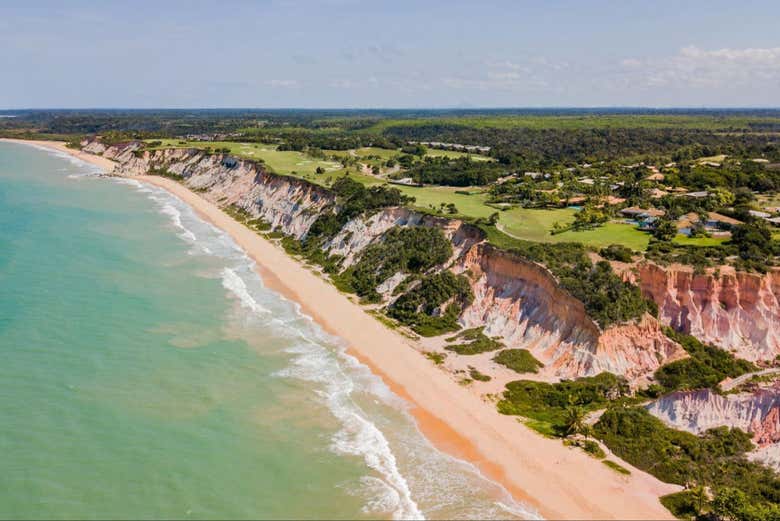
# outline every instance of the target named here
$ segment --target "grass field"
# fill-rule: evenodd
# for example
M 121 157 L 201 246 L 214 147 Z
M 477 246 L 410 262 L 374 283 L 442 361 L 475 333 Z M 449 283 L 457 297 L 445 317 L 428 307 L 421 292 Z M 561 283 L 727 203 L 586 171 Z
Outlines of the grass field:
M 327 173 L 333 173 L 338 171 L 343 167 L 337 162 L 318 160 L 298 151 L 277 151 L 275 145 L 256 143 L 214 142 L 186 141 L 175 139 L 161 140 L 162 144 L 155 148 L 226 148 L 230 150 L 230 154 L 249 159 L 262 159 L 269 168 L 274 172 L 282 174 L 314 175 L 318 167 L 322 167 Z
M 460 215 L 477 218 L 486 218 L 497 210 L 485 205 L 488 196 L 483 193 L 469 195 L 454 193 L 457 191 L 463 191 L 467 189 L 463 188 L 443 187 L 415 187 L 396 185 L 392 185 L 406 195 L 416 197 L 416 206 L 428 209 L 438 209 L 441 204 L 447 204 L 451 203 L 455 205 Z
M 573 222 L 575 210 L 571 209 L 533 209 L 515 208 L 499 214 L 499 225 L 502 230 L 514 237 L 526 240 L 540 242 L 580 242 L 587 245 L 599 248 L 614 244 L 621 244 L 637 251 L 644 251 L 647 247 L 650 238 L 649 234 L 641 231 L 632 225 L 614 222 L 610 222 L 600 227 L 583 231 L 568 231 L 553 235 L 550 232 L 554 223 L 567 224 Z
M 673 240 L 674 243 L 683 246 L 718 246 L 729 240 L 728 238 L 700 237 L 693 238 L 682 235 L 677 235 Z
M 554 223 L 567 224 L 573 222 L 575 209 L 536 209 L 514 208 L 509 210 L 499 212 L 499 226 L 501 230 L 518 239 L 540 242 L 580 242 L 598 248 L 614 244 L 621 244 L 637 251 L 644 251 L 647 247 L 650 238 L 649 234 L 638 230 L 635 226 L 621 223 L 608 223 L 601 227 L 585 231 L 569 231 L 554 235 L 550 233 Z M 485 205 L 487 194 L 479 193 L 468 195 L 454 192 L 466 190 L 447 187 L 416 187 L 396 186 L 405 194 L 416 198 L 415 206 L 429 209 L 438 209 L 441 204 L 455 203 L 459 215 L 476 218 L 487 218 L 498 210 Z
M 155 149 L 168 148 L 228 148 L 231 154 L 239 157 L 257 160 L 262 159 L 270 170 L 278 174 L 295 176 L 320 185 L 326 186 L 340 176 L 347 175 L 357 181 L 367 185 L 380 184 L 382 181 L 355 171 L 343 169 L 340 163 L 320 160 L 296 151 L 277 151 L 275 145 L 256 143 L 214 142 L 185 141 L 174 139 L 166 139 Z M 326 172 L 320 175 L 315 172 L 318 167 L 322 167 Z
M 361 147 L 361 148 L 350 150 L 330 150 L 326 149 L 322 152 L 330 156 L 364 158 L 370 156 L 375 156 L 380 158 L 381 160 L 386 161 L 401 154 L 400 150 L 393 150 L 376 147 Z

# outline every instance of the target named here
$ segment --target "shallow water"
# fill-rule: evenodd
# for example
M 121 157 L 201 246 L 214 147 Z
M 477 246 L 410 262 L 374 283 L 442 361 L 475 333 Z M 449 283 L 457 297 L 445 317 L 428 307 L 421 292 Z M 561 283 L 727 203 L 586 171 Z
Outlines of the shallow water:
M 530 513 L 470 465 L 439 452 L 419 433 L 402 400 L 345 351 L 339 340 L 324 333 L 298 306 L 263 286 L 249 258 L 222 232 L 198 218 L 190 208 L 167 192 L 132 181 L 96 177 L 95 168 L 63 155 L 17 144 L 0 143 L 0 354 L 0 404 L 2 471 L 0 475 L 0 518 L 452 518 L 527 517 Z

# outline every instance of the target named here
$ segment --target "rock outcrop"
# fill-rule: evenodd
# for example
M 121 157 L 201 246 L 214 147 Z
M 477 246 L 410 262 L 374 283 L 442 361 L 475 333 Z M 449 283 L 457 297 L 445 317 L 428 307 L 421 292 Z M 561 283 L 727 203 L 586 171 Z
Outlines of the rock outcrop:
M 545 365 L 543 373 L 560 378 L 571 378 L 594 375 L 606 371 L 625 376 L 631 380 L 651 374 L 664 363 L 686 356 L 683 349 L 664 335 L 657 321 L 652 316 L 644 316 L 638 323 L 613 326 L 604 331 L 588 316 L 583 304 L 560 287 L 550 272 L 542 266 L 525 260 L 482 243 L 470 248 L 453 269 L 457 272 L 466 272 L 470 274 L 475 301 L 462 312 L 461 321 L 466 327 L 485 326 L 485 333 L 491 336 L 501 336 L 508 347 L 526 348 Z
M 771 385 L 758 388 L 752 391 L 736 394 L 720 395 L 708 389 L 695 391 L 673 393 L 654 402 L 647 407 L 648 411 L 671 427 L 699 435 L 709 429 L 723 426 L 735 427 L 752 434 L 758 449 L 751 454 L 751 458 L 764 462 L 780 471 L 780 381 Z
M 582 303 L 561 288 L 552 274 L 545 267 L 488 246 L 480 230 L 459 220 L 433 216 L 405 208 L 388 208 L 370 216 L 349 221 L 324 247 L 331 254 L 343 257 L 343 268 L 353 264 L 361 251 L 392 227 L 418 225 L 439 227 L 452 243 L 454 253 L 448 264 L 453 271 L 469 276 L 475 299 L 463 312 L 459 320 L 466 327 L 484 326 L 487 334 L 501 337 L 508 347 L 526 348 L 545 364 L 542 374 L 552 378 L 574 378 L 608 371 L 625 376 L 634 381 L 650 375 L 663 363 L 686 356 L 682 348 L 663 334 L 657 321 L 648 315 L 635 323 L 613 326 L 604 331 L 588 316 Z M 220 154 L 208 154 L 196 149 L 143 150 L 138 142 L 106 147 L 97 140 L 85 144 L 84 150 L 117 160 L 116 175 L 138 175 L 153 171 L 181 177 L 185 184 L 216 204 L 237 206 L 255 218 L 261 218 L 275 229 L 298 238 L 304 237 L 319 215 L 332 209 L 336 199 L 330 191 L 294 177 L 267 173 L 261 164 Z M 404 276 L 397 274 L 377 289 L 388 296 Z
M 238 159 L 222 154 L 206 154 L 196 149 L 168 149 L 138 152 L 130 144 L 123 147 L 110 147 L 103 150 L 103 155 L 119 161 L 114 172 L 124 175 L 141 175 L 155 170 L 181 176 L 187 186 L 199 192 L 208 199 L 220 205 L 233 205 L 245 211 L 254 218 L 261 218 L 274 228 L 297 238 L 303 237 L 324 208 L 334 203 L 335 199 L 330 191 L 299 179 L 268 173 L 256 162 Z M 99 150 L 100 145 L 91 148 Z
M 663 267 L 650 263 L 643 263 L 636 267 L 635 273 L 626 272 L 640 287 L 645 295 L 657 302 L 662 323 L 733 352 L 738 357 L 753 361 L 772 361 L 780 352 L 780 271 L 774 270 L 766 274 L 739 272 L 730 267 L 722 267 L 704 274 L 695 274 L 691 268 L 677 266 Z

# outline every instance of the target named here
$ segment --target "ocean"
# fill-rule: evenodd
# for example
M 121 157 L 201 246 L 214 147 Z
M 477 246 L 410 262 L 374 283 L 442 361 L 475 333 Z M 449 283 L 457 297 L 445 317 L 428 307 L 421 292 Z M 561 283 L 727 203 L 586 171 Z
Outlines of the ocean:
M 409 519 L 414 518 L 530 518 L 535 514 L 513 499 L 500 486 L 482 476 L 475 467 L 436 450 L 417 429 L 404 401 L 346 352 L 340 340 L 324 333 L 297 305 L 264 286 L 251 261 L 226 234 L 200 219 L 187 205 L 165 191 L 130 180 L 100 177 L 94 167 L 60 153 L 17 144 L 0 143 L 0 380 L 0 455 L 0 518 L 174 518 L 178 519 L 321 518 Z

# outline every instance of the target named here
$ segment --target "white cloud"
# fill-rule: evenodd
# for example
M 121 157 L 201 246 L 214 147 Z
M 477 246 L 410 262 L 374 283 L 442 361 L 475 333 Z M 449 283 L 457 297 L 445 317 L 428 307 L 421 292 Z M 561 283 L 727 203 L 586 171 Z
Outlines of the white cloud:
M 727 48 L 707 50 L 691 45 L 680 49 L 677 54 L 668 57 L 640 59 L 634 58 L 621 60 L 622 78 L 618 75 L 617 87 L 634 86 L 644 87 L 703 88 L 716 89 L 730 87 L 761 87 L 774 86 L 780 88 L 780 48 L 751 48 L 737 49 Z

